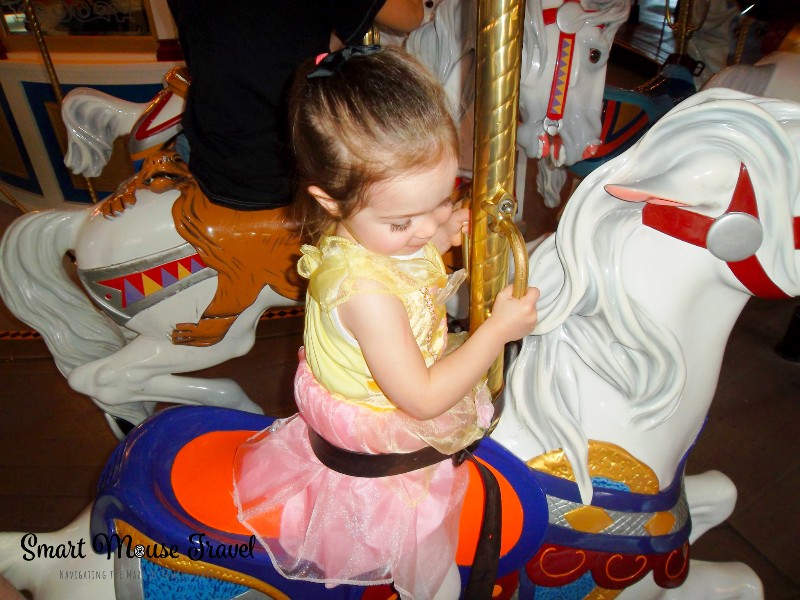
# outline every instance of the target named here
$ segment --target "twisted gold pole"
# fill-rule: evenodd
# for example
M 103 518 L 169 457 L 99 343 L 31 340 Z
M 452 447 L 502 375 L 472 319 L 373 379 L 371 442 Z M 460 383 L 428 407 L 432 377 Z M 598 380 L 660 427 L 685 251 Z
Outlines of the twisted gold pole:
M 524 3 L 520 0 L 478 0 L 478 25 L 475 115 L 472 212 L 472 238 L 469 250 L 470 282 L 470 330 L 474 331 L 489 315 L 491 302 L 507 282 L 509 243 L 501 235 L 516 211 L 516 202 L 508 191 L 513 189 L 522 41 L 522 30 Z M 488 386 L 495 399 L 503 389 L 503 359 L 500 355 L 488 373 Z M 489 212 L 493 210 L 494 231 L 489 230 Z M 503 222 L 503 215 L 510 218 Z
M 30 0 L 24 0 L 24 6 L 26 17 L 39 49 L 59 108 L 63 101 L 63 95 L 59 81 L 37 17 Z M 98 199 L 93 185 L 89 178 L 84 177 L 88 192 L 90 196 L 92 203 L 97 203 Z

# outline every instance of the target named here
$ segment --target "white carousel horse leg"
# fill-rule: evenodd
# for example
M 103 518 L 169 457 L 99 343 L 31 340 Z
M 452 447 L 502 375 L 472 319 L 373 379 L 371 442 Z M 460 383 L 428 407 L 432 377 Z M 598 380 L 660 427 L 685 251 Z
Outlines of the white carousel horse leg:
M 115 576 L 114 563 L 103 555 L 95 554 L 91 548 L 90 529 L 90 507 L 87 507 L 71 524 L 56 532 L 30 534 L 17 532 L 0 534 L 0 577 L 5 578 L 15 590 L 28 590 L 35 600 L 60 600 L 111 599 L 115 598 L 114 585 Z M 2 585 L 0 585 L 0 598 L 6 599 Z
M 558 207 L 561 203 L 561 191 L 567 179 L 567 174 L 565 168 L 552 165 L 548 159 L 543 159 L 538 161 L 537 186 L 538 191 L 543 197 L 546 206 L 552 208 Z
M 716 563 L 691 560 L 687 579 L 679 588 L 671 589 L 660 588 L 651 577 L 646 578 L 623 592 L 617 599 L 621 600 L 760 600 L 764 598 L 763 587 L 759 578 L 748 565 L 738 562 Z
M 171 371 L 190 371 L 203 369 L 232 357 L 217 358 L 206 364 L 201 353 L 209 349 L 177 347 L 167 340 L 160 340 L 139 336 L 114 355 L 75 368 L 68 377 L 69 385 L 75 390 L 91 397 L 106 412 L 135 424 L 139 423 L 152 413 L 152 406 L 147 403 L 164 402 L 187 404 L 205 404 L 229 407 L 256 413 L 263 412 L 258 405 L 251 401 L 241 387 L 230 379 L 207 379 L 172 375 Z M 192 362 L 192 355 L 198 360 Z
M 148 383 L 148 387 L 157 388 L 159 393 L 174 402 L 181 404 L 209 404 L 215 406 L 222 406 L 233 409 L 259 414 L 263 414 L 263 410 L 249 398 L 242 388 L 233 379 L 221 378 L 210 379 L 170 375 L 160 375 L 151 379 Z
M 733 482 L 725 475 L 718 471 L 712 470 L 702 474 L 686 476 L 684 482 L 692 523 L 692 530 L 689 540 L 692 544 L 708 530 L 718 525 L 728 518 L 733 511 L 737 497 L 737 491 Z
M 260 414 L 264 411 L 253 402 L 236 382 L 228 379 L 211 379 L 174 375 L 204 369 L 246 354 L 254 345 L 257 322 L 263 311 L 270 306 L 295 304 L 265 286 L 254 303 L 238 317 L 223 340 L 209 347 L 174 345 L 167 335 L 141 334 L 115 354 L 77 367 L 69 375 L 68 381 L 72 388 L 93 398 L 102 409 L 133 424 L 137 424 L 151 415 L 154 402 L 215 405 Z M 169 324 L 153 325 L 161 319 L 170 324 L 176 321 L 168 311 L 167 316 L 153 317 L 150 327 L 160 331 L 169 331 Z

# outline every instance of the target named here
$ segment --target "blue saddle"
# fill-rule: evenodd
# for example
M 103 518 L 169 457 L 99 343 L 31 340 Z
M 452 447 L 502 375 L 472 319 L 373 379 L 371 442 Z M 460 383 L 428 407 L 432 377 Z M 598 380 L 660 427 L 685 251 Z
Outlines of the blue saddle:
M 241 442 L 272 424 L 274 418 L 223 408 L 200 406 L 181 406 L 164 409 L 134 429 L 116 448 L 102 474 L 91 516 L 91 536 L 94 552 L 142 560 L 144 578 L 160 578 L 175 582 L 179 573 L 255 589 L 275 598 L 296 598 L 389 599 L 393 593 L 389 586 L 362 587 L 349 584 L 328 588 L 316 583 L 286 579 L 275 570 L 266 551 L 236 519 L 236 509 L 231 496 L 234 451 Z M 516 586 L 516 573 L 535 553 L 542 541 L 548 518 L 545 495 L 528 466 L 491 439 L 483 439 L 474 455 L 499 475 L 504 518 L 498 582 L 509 582 L 498 598 L 509 597 Z M 475 471 L 471 471 L 470 486 L 461 519 L 462 532 L 457 560 L 464 583 L 469 578 L 469 549 L 460 547 L 478 539 L 467 528 L 479 528 L 483 490 Z M 181 598 L 179 593 L 168 592 L 173 600 Z M 165 595 L 162 580 L 159 596 Z

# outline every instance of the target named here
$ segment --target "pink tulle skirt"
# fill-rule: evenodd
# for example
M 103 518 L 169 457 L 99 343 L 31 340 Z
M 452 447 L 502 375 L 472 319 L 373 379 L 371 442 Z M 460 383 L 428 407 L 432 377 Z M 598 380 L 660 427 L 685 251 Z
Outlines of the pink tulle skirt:
M 353 451 L 373 453 L 410 452 L 426 446 L 433 434 L 445 446 L 471 443 L 462 436 L 475 422 L 477 401 L 481 413 L 492 412 L 488 393 L 469 398 L 438 418 L 420 422 L 397 410 L 374 410 L 335 397 L 322 387 L 308 368 L 302 354 L 294 385 L 299 414 L 257 434 L 238 449 L 234 466 L 234 493 L 240 520 L 267 549 L 276 568 L 286 577 L 322 582 L 331 585 L 346 583 L 365 585 L 393 582 L 403 598 L 432 599 L 454 561 L 458 535 L 459 514 L 467 484 L 467 469 L 455 468 L 449 460 L 409 473 L 381 478 L 360 478 L 340 474 L 322 465 L 311 450 L 306 431 L 311 427 L 332 443 Z

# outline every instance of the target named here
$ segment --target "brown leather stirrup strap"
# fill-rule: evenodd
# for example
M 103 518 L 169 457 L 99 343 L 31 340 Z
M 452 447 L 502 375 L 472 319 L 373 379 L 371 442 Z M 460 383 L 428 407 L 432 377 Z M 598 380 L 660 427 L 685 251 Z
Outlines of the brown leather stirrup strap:
M 502 508 L 499 484 L 494 474 L 474 457 L 472 453 L 465 449 L 452 456 L 455 465 L 459 465 L 468 459 L 477 469 L 484 487 L 484 507 L 477 547 L 464 596 L 466 600 L 488 600 L 492 598 L 497 575 L 501 544 Z
M 484 509 L 479 538 L 465 593 L 466 600 L 491 600 L 497 575 L 501 540 L 502 511 L 499 485 L 493 473 L 476 459 L 466 448 L 451 456 L 442 453 L 430 446 L 411 453 L 369 454 L 345 450 L 327 441 L 310 427 L 307 434 L 313 451 L 323 465 L 337 472 L 353 477 L 382 477 L 410 472 L 451 458 L 457 466 L 468 460 L 476 467 L 484 487 Z

